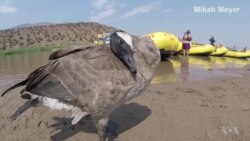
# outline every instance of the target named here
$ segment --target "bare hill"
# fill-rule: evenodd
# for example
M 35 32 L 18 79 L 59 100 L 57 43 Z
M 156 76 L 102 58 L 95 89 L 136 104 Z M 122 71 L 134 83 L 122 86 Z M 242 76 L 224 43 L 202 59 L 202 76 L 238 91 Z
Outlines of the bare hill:
M 4 50 L 12 48 L 17 48 L 35 46 L 40 46 L 61 45 L 84 44 L 88 43 L 92 43 L 96 40 L 97 36 L 98 33 L 112 32 L 116 30 L 115 28 L 103 25 L 98 23 L 92 22 L 82 22 L 78 23 L 69 23 L 63 24 L 43 25 L 30 27 L 18 28 L 8 29 L 4 30 L 0 30 L 0 50 Z

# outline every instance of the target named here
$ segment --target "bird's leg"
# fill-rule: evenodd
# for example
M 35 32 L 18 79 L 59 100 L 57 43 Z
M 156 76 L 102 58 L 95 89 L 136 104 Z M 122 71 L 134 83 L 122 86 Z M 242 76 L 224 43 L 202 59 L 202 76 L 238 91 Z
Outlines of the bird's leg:
M 107 125 L 106 128 L 106 132 L 105 132 L 108 139 L 108 141 L 118 141 L 118 135 L 117 130 L 119 127 L 119 125 L 114 122 L 110 120 L 109 120 Z
M 37 105 L 39 101 L 38 102 L 38 98 L 33 98 L 35 99 L 31 99 L 26 102 L 20 107 L 19 107 L 11 117 L 12 120 L 14 120 L 24 112 L 33 106 L 36 106 Z
M 109 120 L 109 118 L 107 117 L 105 117 L 101 119 L 96 121 L 95 122 L 96 127 L 98 136 L 99 136 L 100 141 L 105 141 L 105 132 L 107 124 Z

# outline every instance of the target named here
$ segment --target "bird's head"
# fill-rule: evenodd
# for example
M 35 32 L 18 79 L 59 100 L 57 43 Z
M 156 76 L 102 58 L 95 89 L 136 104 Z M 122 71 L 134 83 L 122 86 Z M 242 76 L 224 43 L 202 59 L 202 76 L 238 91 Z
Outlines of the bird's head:
M 110 46 L 112 51 L 125 65 L 129 70 L 134 79 L 136 78 L 136 75 L 137 71 L 136 66 L 134 61 L 133 52 L 134 54 L 134 49 L 132 41 L 132 37 L 127 33 L 123 31 L 116 31 L 110 35 Z

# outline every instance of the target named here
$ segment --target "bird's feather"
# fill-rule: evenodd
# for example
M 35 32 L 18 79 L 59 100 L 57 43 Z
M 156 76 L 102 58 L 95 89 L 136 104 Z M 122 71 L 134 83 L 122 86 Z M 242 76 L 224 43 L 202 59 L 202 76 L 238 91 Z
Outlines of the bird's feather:
M 53 52 L 49 57 L 49 60 L 55 60 L 70 54 L 76 53 L 81 51 L 86 50 L 92 47 L 90 46 L 87 46 L 83 47 L 77 47 L 64 49 Z
M 99 96 L 107 98 L 111 101 L 117 101 L 123 96 L 118 97 L 118 94 L 125 93 L 128 89 L 134 82 L 134 81 L 125 65 L 116 57 L 108 47 L 100 47 L 96 46 L 83 50 L 72 53 L 67 55 L 61 54 L 63 57 L 57 60 L 53 60 L 49 63 L 38 69 L 29 75 L 27 84 L 21 93 L 30 93 L 41 96 L 57 99 L 61 101 L 68 102 L 74 105 L 79 105 L 88 107 L 91 105 L 97 105 L 103 103 L 99 99 L 94 102 Z M 112 83 L 117 84 L 112 87 Z M 110 94 L 115 95 L 111 98 Z M 92 109 L 90 108 L 85 110 Z

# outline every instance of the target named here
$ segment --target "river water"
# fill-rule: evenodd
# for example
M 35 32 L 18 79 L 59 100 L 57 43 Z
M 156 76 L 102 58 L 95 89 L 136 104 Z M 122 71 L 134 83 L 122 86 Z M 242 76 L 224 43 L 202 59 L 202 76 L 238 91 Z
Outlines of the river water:
M 242 68 L 250 64 L 250 61 L 245 59 L 241 59 L 224 57 L 202 56 L 190 56 L 185 58 L 181 56 L 172 57 L 169 61 L 161 62 L 156 72 L 156 74 L 152 82 L 152 84 L 156 84 L 169 83 L 176 82 L 195 81 L 204 80 L 212 78 L 218 76 L 232 76 L 241 77 L 244 72 Z
M 157 70 L 154 78 L 151 84 L 157 84 L 178 82 L 187 81 L 197 81 L 202 80 L 209 79 L 215 76 L 227 75 L 240 77 L 244 73 L 241 68 L 246 65 L 250 64 L 249 60 L 229 58 L 225 57 L 196 57 L 190 56 L 189 58 L 185 58 L 181 56 L 177 56 L 167 61 L 161 62 Z M 46 63 L 51 52 L 50 51 L 36 52 L 12 55 L 0 56 L 0 93 L 9 86 L 20 81 L 26 77 L 29 73 L 38 67 Z
M 49 56 L 51 52 L 47 51 L 43 51 L 45 52 L 37 52 L 18 54 L 10 55 L 0 56 L 0 92 L 2 92 L 4 88 L 5 87 L 9 86 L 22 80 L 31 72 L 38 67 L 44 64 L 48 61 L 48 56 Z

